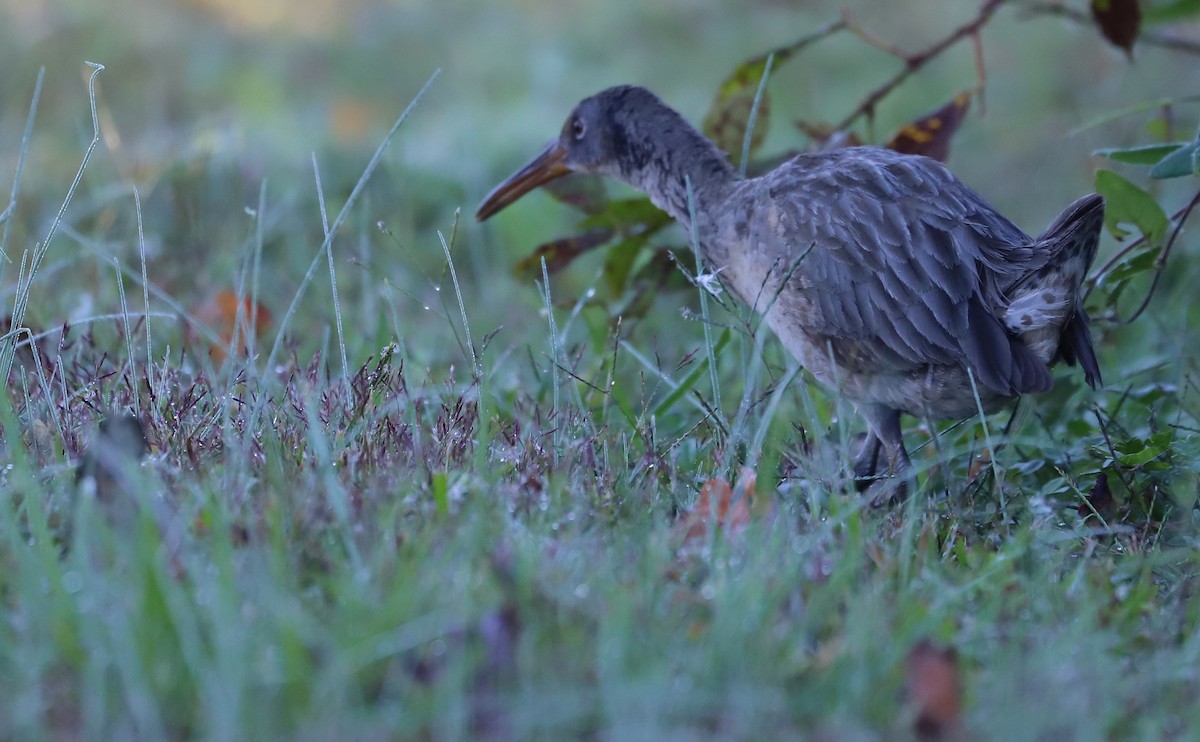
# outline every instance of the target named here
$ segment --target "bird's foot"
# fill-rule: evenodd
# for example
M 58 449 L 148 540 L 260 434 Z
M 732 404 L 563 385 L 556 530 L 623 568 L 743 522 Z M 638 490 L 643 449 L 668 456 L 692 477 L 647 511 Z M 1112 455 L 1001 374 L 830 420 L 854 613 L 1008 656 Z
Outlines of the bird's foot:
M 861 466 L 861 461 L 853 467 L 853 481 L 856 491 L 865 495 L 870 501 L 871 506 L 876 508 L 901 503 L 907 499 L 909 489 L 907 477 L 903 474 L 876 473 L 875 469 Z
M 898 416 L 892 411 L 886 419 L 887 424 L 884 429 L 894 441 L 894 445 L 885 447 L 881 438 L 873 429 L 859 439 L 853 449 L 852 472 L 856 489 L 868 497 L 872 507 L 881 507 L 900 503 L 907 499 L 911 473 L 908 456 L 904 449 L 898 426 Z
M 852 472 L 855 483 L 856 491 L 864 492 L 880 479 L 877 474 L 881 448 L 880 440 L 873 435 L 867 434 L 859 438 L 856 442 Z
M 875 479 L 863 490 L 872 508 L 879 508 L 898 505 L 907 500 L 909 492 L 908 481 L 903 477 L 884 477 Z

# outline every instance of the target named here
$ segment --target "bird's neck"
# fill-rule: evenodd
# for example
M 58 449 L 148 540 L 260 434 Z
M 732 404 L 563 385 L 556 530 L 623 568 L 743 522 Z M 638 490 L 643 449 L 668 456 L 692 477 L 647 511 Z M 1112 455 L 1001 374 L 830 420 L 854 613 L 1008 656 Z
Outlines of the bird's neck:
M 740 177 L 722 152 L 698 131 L 676 114 L 669 121 L 661 122 L 653 136 L 629 145 L 626 157 L 622 158 L 622 177 L 635 187 L 646 193 L 654 204 L 665 211 L 688 230 L 692 227 L 692 212 L 696 214 L 696 227 L 701 236 L 712 226 L 712 221 L 720 211 L 719 204 L 724 201 Z

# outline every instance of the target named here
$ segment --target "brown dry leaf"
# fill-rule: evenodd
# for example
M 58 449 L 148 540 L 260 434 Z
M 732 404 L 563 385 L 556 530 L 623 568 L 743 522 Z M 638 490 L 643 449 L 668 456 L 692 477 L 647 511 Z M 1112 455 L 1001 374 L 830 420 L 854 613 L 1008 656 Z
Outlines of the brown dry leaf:
M 937 110 L 903 127 L 887 142 L 886 147 L 900 153 L 926 156 L 944 162 L 948 157 L 950 140 L 961 123 L 970 104 L 970 93 L 965 91 L 959 93 L 948 103 Z
M 981 474 L 985 473 L 990 469 L 992 462 L 991 450 L 985 447 L 980 453 L 970 464 L 968 470 L 968 481 L 975 481 Z
M 1139 0 L 1090 0 L 1091 12 L 1106 39 L 1132 57 L 1132 48 L 1140 30 L 1141 14 Z
M 915 710 L 914 730 L 918 738 L 931 740 L 956 738 L 961 732 L 961 686 L 957 653 L 953 648 L 940 647 L 928 640 L 923 640 L 910 651 L 907 659 L 906 682 L 908 701 Z
M 361 143 L 370 137 L 374 112 L 369 102 L 344 96 L 332 100 L 328 110 L 328 128 L 334 139 L 342 143 Z
M 768 55 L 760 55 L 744 62 L 720 85 L 716 96 L 702 122 L 702 131 L 723 151 L 727 153 L 731 162 L 736 166 L 740 164 L 746 133 L 758 88 L 765 70 Z M 765 90 L 760 101 L 755 127 L 751 135 L 750 148 L 751 156 L 765 138 L 770 109 L 769 96 Z
M 740 164 L 747 129 L 759 86 L 767 69 L 768 59 L 775 70 L 810 44 L 834 32 L 828 28 L 742 62 L 720 85 L 715 98 L 703 120 L 702 131 L 721 149 L 726 152 L 735 166 Z M 751 160 L 766 136 L 770 109 L 769 94 L 765 88 L 759 103 L 755 127 L 752 132 L 748 155 Z
M 1078 505 L 1078 513 L 1086 518 L 1097 513 L 1103 518 L 1112 508 L 1114 500 L 1105 472 L 1101 472 L 1097 477 L 1092 489 L 1086 497 L 1086 501 Z
M 255 304 L 247 297 L 240 297 L 230 290 L 222 290 L 212 295 L 203 303 L 193 309 L 192 316 L 198 322 L 214 331 L 222 340 L 222 345 L 212 344 L 209 350 L 210 358 L 216 363 L 224 362 L 229 345 L 234 341 L 235 330 L 238 337 L 238 351 L 243 354 L 246 350 L 245 339 L 247 328 L 254 327 L 260 337 L 272 323 L 272 315 L 261 303 Z M 195 332 L 189 327 L 188 337 L 193 341 L 197 339 Z
M 543 185 L 542 189 L 549 193 L 555 200 L 578 209 L 586 214 L 592 215 L 600 213 L 606 208 L 608 201 L 607 191 L 603 179 L 599 175 L 583 173 L 570 173 L 564 177 L 558 178 Z
M 539 279 L 542 277 L 542 260 L 545 259 L 546 271 L 550 274 L 554 274 L 561 270 L 582 254 L 604 244 L 614 236 L 612 230 L 602 228 L 591 230 L 582 234 L 558 239 L 541 244 L 530 254 L 521 259 L 514 268 L 514 275 L 532 277 Z
M 756 473 L 745 466 L 740 472 L 736 492 L 727 481 L 721 478 L 713 478 L 704 483 L 695 504 L 680 523 L 685 543 L 703 538 L 708 534 L 710 525 L 714 522 L 714 507 L 715 511 L 715 522 L 729 533 L 736 533 L 742 530 L 749 522 L 755 497 Z

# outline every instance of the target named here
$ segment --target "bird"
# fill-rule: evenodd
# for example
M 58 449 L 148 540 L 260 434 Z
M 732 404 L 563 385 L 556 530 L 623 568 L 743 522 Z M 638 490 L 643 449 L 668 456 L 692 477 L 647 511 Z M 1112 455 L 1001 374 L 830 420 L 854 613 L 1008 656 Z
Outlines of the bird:
M 579 102 L 558 134 L 533 160 L 495 187 L 479 205 L 475 218 L 486 220 L 538 186 L 569 173 L 598 173 L 632 185 L 697 238 L 702 259 L 738 299 L 757 310 L 785 348 L 815 379 L 853 403 L 868 429 L 851 466 L 859 490 L 885 488 L 873 504 L 905 499 L 912 467 L 900 424 L 901 413 L 924 419 L 961 419 L 998 410 L 1021 395 L 1048 391 L 1054 383 L 1049 368 L 1058 361 L 1080 367 L 1093 389 L 1102 381 L 1080 288 L 1095 257 L 1106 205 L 1101 194 L 1083 196 L 1063 210 L 1039 236 L 1032 238 L 936 160 L 872 146 L 856 146 L 799 155 L 754 178 L 740 175 L 723 152 L 677 112 L 644 87 L 625 85 L 606 89 Z
M 88 449 L 84 454 L 76 470 L 75 478 L 80 490 L 96 500 L 112 523 L 128 527 L 135 521 L 138 508 L 136 493 L 137 480 L 135 473 L 149 450 L 144 426 L 136 415 L 115 411 L 101 422 Z

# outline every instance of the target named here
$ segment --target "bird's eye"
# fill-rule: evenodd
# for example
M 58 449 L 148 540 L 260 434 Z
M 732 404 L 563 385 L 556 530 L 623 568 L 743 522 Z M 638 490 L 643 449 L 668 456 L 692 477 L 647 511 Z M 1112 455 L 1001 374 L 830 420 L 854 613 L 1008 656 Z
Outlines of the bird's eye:
M 577 140 L 582 140 L 586 133 L 586 126 L 582 120 L 577 118 L 572 122 L 572 131 L 573 137 Z

